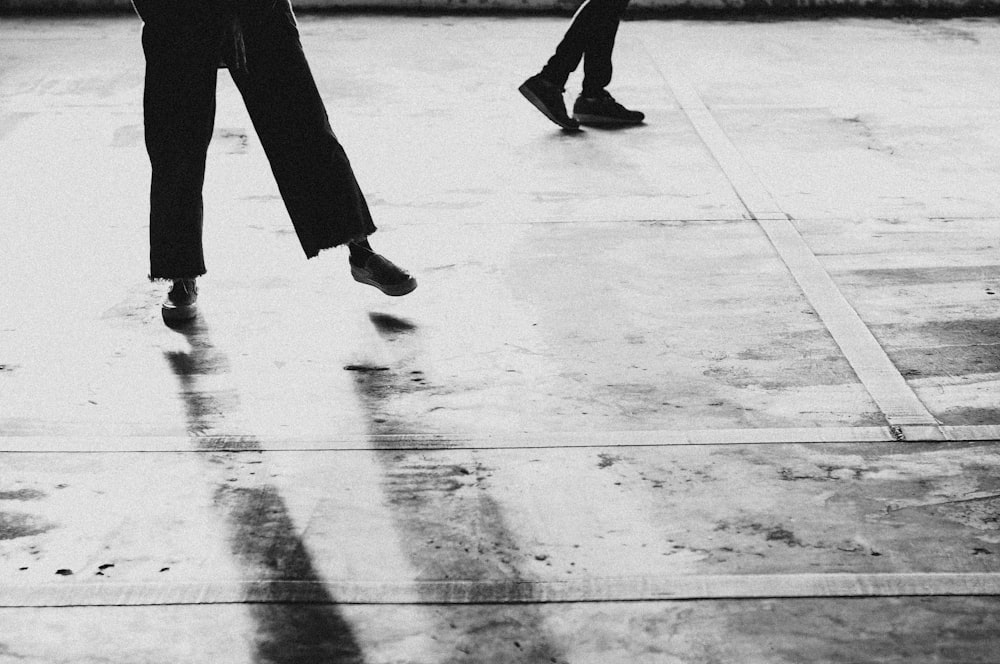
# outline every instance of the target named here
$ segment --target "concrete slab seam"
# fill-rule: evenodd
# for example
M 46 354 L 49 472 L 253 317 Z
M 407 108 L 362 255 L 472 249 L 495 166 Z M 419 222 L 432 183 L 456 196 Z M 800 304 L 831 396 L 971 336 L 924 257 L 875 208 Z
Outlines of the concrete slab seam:
M 111 582 L 7 584 L 0 595 L 0 608 L 91 606 L 142 606 L 270 603 L 274 604 L 308 603 L 377 605 L 386 604 L 529 604 L 598 602 L 741 599 L 901 597 L 906 596 L 1000 596 L 1000 573 L 888 573 L 880 574 L 823 573 L 817 574 L 691 575 L 652 577 L 600 577 L 563 581 L 519 580 L 497 581 L 453 581 L 321 582 L 292 580 L 122 584 Z
M 760 226 L 812 306 L 894 431 L 905 437 L 907 426 L 916 425 L 933 428 L 939 424 L 911 389 L 857 313 L 844 297 L 796 228 L 725 133 L 695 89 L 685 77 L 676 71 L 661 72 L 668 86 L 750 215 Z M 944 433 L 924 430 L 919 434 L 943 441 Z
M 750 445 L 873 444 L 897 442 L 975 442 L 1000 441 L 1000 425 L 905 426 L 895 435 L 890 427 L 845 427 L 671 430 L 587 432 L 514 432 L 507 434 L 414 434 L 363 435 L 335 437 L 315 436 L 286 437 L 224 435 L 214 436 L 211 444 L 206 444 L 205 439 L 180 436 L 131 436 L 109 437 L 65 436 L 0 436 L 0 454 L 56 454 L 159 453 L 272 452 L 448 450 L 479 450 L 702 446 Z

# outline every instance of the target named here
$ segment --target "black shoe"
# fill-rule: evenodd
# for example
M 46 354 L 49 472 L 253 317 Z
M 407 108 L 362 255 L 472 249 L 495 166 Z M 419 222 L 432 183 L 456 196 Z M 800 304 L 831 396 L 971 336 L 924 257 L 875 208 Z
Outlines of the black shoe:
M 535 75 L 525 81 L 518 89 L 524 97 L 553 122 L 563 128 L 573 130 L 579 129 L 579 122 L 568 116 L 563 98 L 563 89 L 539 75 Z
M 352 260 L 350 261 L 352 277 L 358 282 L 376 287 L 388 296 L 401 296 L 412 292 L 417 286 L 416 280 L 406 272 L 381 255 L 372 253 L 365 261 L 364 265 L 358 265 Z
M 178 322 L 190 320 L 197 315 L 197 303 L 198 289 L 194 278 L 174 279 L 173 285 L 161 307 L 162 316 L 165 322 Z
M 574 117 L 580 124 L 598 126 L 621 125 L 632 125 L 641 124 L 644 120 L 644 113 L 628 109 L 621 105 L 606 91 L 602 91 L 598 94 L 593 96 L 580 95 L 574 105 Z

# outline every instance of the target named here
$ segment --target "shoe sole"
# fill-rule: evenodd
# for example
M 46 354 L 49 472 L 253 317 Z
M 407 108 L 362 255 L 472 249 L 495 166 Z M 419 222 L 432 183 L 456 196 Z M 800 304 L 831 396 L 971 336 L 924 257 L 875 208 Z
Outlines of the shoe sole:
M 412 277 L 399 284 L 389 285 L 383 285 L 368 276 L 367 272 L 359 268 L 352 266 L 351 271 L 352 276 L 356 282 L 375 287 L 387 295 L 396 297 L 405 295 L 416 289 L 417 285 L 416 280 Z
M 577 114 L 575 113 L 573 117 L 582 125 L 603 126 L 627 126 L 643 124 L 645 119 L 637 120 L 626 120 L 601 116 L 585 114 Z
M 574 130 L 579 129 L 579 125 L 575 123 L 567 123 L 555 116 L 538 96 L 533 93 L 524 83 L 518 89 L 521 94 L 544 115 L 554 123 L 559 126 L 565 129 Z
M 164 321 L 174 323 L 188 321 L 196 317 L 198 312 L 196 303 L 191 305 L 173 306 L 163 306 L 161 309 L 162 316 Z

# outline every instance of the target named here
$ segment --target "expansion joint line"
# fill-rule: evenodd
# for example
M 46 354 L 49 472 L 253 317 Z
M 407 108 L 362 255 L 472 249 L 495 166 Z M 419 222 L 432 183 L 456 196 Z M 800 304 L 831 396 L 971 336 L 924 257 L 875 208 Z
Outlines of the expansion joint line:
M 800 573 L 796 574 L 682 575 L 625 576 L 533 581 L 523 580 L 478 581 L 474 580 L 383 581 L 377 582 L 269 580 L 265 581 L 219 580 L 208 582 L 49 582 L 6 585 L 0 596 L 0 608 L 98 606 L 131 606 L 256 604 L 420 605 L 525 604 L 680 600 L 899 597 L 943 597 L 1000 596 L 1000 573 Z
M 683 111 L 720 167 L 749 216 L 758 223 L 864 386 L 884 415 L 895 438 L 902 440 L 941 440 L 945 438 L 937 421 L 911 389 L 857 313 L 844 297 L 816 256 L 808 246 L 791 219 L 780 207 L 727 136 L 692 85 L 677 71 L 663 72 L 664 79 Z

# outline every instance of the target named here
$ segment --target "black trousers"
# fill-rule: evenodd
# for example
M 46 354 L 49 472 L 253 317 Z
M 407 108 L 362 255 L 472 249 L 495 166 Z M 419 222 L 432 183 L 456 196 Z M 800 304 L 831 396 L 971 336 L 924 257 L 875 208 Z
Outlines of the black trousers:
M 578 66 L 582 58 L 584 65 L 583 95 L 591 95 L 605 89 L 612 79 L 612 53 L 619 23 L 627 8 L 629 0 L 586 0 L 576 13 L 570 26 L 555 52 L 541 72 L 543 77 L 563 88 L 569 76 Z
M 268 159 L 282 197 L 306 257 L 313 257 L 323 250 L 375 232 L 370 212 L 345 152 L 331 129 L 328 117 L 301 46 L 289 0 L 133 0 L 143 23 L 142 43 L 146 61 L 144 100 L 145 139 L 152 172 L 150 195 L 150 279 L 164 279 L 200 276 L 206 272 L 202 242 L 203 212 L 202 192 L 206 157 L 214 126 L 217 73 L 221 60 L 226 60 Z M 236 66 L 229 54 L 235 36 L 242 34 L 246 66 Z

